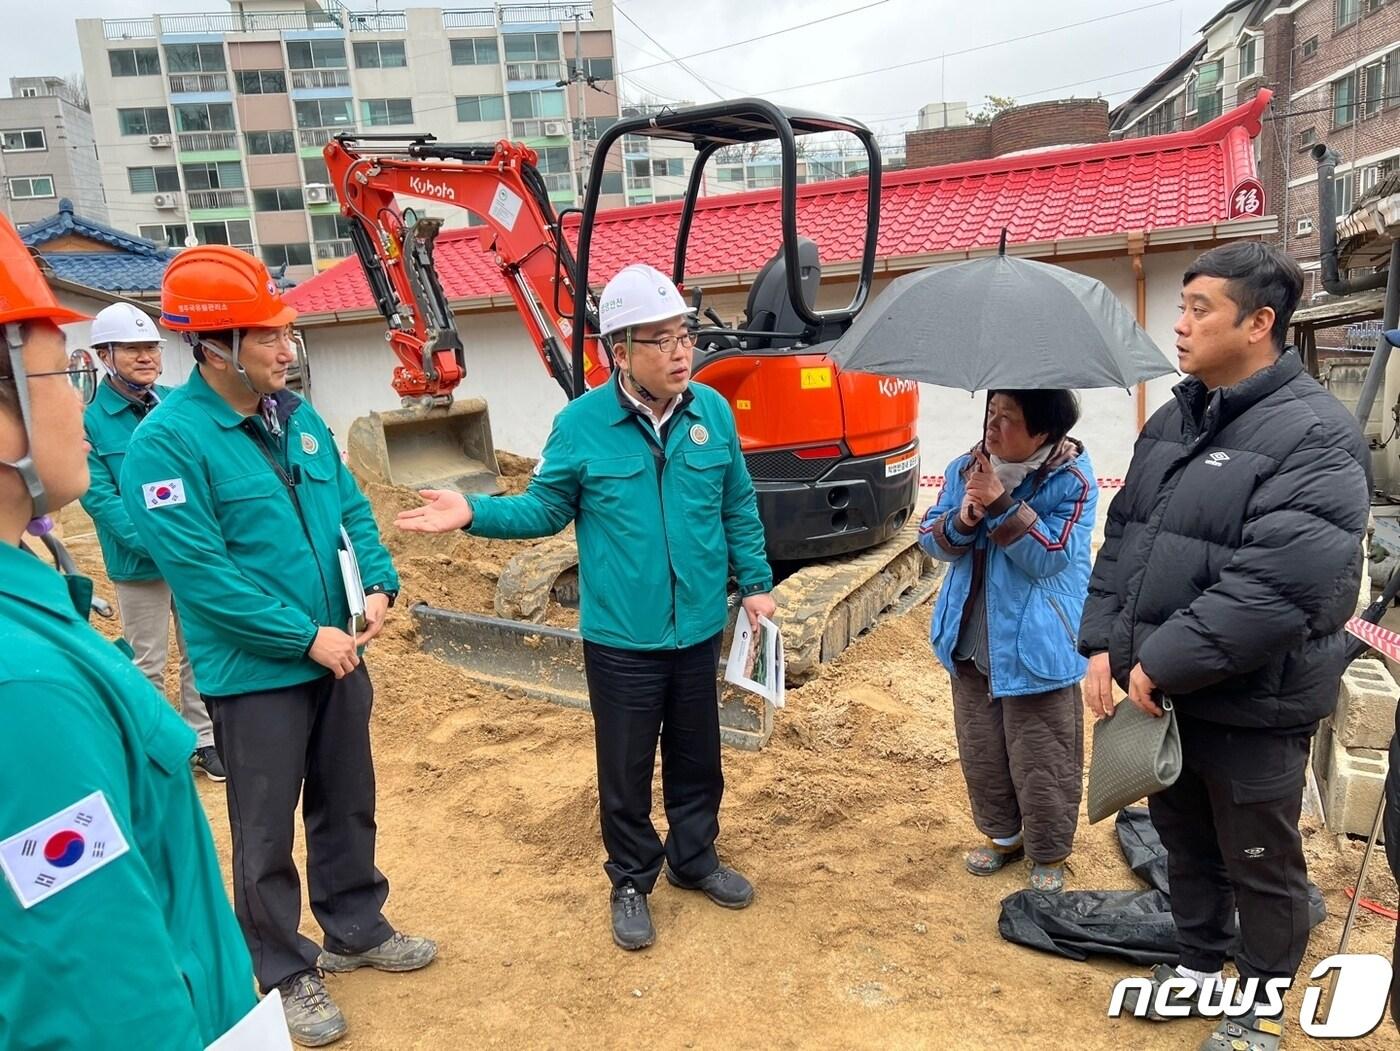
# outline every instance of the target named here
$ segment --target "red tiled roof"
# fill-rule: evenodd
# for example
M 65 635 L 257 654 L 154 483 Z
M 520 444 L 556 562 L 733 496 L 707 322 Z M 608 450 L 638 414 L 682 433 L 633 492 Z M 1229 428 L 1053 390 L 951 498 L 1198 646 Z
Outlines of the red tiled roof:
M 889 173 L 883 180 L 878 257 L 886 259 L 995 246 L 1004 226 L 1011 245 L 1045 242 L 1214 223 L 1228 219 L 1228 195 L 1243 178 L 1256 175 L 1252 144 L 1271 93 L 1262 90 L 1254 100 L 1195 130 Z M 687 256 L 687 279 L 758 270 L 781 244 L 777 189 L 706 198 L 697 205 Z M 645 261 L 669 273 L 680 202 L 599 212 L 595 225 L 590 270 L 596 285 L 629 263 Z M 858 260 L 864 233 L 865 180 L 859 177 L 799 186 L 798 230 L 819 244 L 823 265 Z M 489 251 L 490 229 L 480 227 L 445 231 L 436 242 L 436 262 L 444 290 L 451 301 L 507 294 Z M 286 299 L 305 315 L 373 309 L 373 301 L 357 259 L 351 258 L 291 289 Z

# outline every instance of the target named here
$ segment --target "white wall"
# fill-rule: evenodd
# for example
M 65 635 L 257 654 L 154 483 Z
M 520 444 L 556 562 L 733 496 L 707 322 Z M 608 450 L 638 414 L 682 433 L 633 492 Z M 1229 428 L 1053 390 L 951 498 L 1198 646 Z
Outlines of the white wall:
M 523 455 L 539 455 L 554 416 L 566 401 L 560 389 L 547 374 L 514 311 L 462 314 L 458 319 L 467 352 L 467 377 L 458 394 L 487 399 L 496 446 Z M 306 329 L 315 404 L 337 434 L 344 436 L 352 419 L 369 411 L 399 407 L 389 382 L 394 360 L 383 337 L 384 325 L 376 321 Z M 964 392 L 923 386 L 919 428 L 922 450 L 922 474 L 941 474 L 949 461 L 972 446 L 979 432 L 983 401 Z M 1083 418 L 1074 433 L 1086 443 L 1099 477 L 1121 477 L 1126 471 L 1136 433 L 1136 398 L 1130 393 L 1106 389 L 1082 394 Z M 1196 252 L 1186 251 L 1147 255 L 1147 331 L 1174 362 L 1172 327 L 1176 319 L 1181 274 Z M 1102 280 L 1133 311 L 1136 297 L 1133 271 L 1127 257 L 1079 261 L 1071 268 Z M 743 307 L 742 295 L 706 297 L 727 320 L 735 319 Z M 1168 376 L 1149 385 L 1149 413 L 1167 400 L 1176 377 Z M 186 356 L 177 349 L 167 355 L 166 382 L 172 382 Z M 833 301 L 850 294 L 848 288 L 832 288 Z

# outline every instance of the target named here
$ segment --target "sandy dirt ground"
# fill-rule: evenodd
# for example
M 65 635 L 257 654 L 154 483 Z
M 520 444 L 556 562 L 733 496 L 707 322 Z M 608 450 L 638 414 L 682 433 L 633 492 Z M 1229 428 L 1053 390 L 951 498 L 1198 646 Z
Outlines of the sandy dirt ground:
M 327 981 L 351 1022 L 346 1051 L 495 1047 L 632 1048 L 1195 1048 L 1212 1026 L 1196 1019 L 1164 1026 L 1105 1017 L 1111 987 L 1138 969 L 1111 961 L 1071 962 L 1006 943 L 996 933 L 999 901 L 1026 884 L 1025 866 L 980 879 L 964 872 L 961 855 L 977 841 L 958 764 L 947 681 L 927 649 L 928 605 L 878 626 L 809 684 L 790 693 L 769 747 L 757 754 L 726 749 L 720 854 L 752 877 L 759 893 L 751 909 L 732 913 L 661 882 L 651 901 L 659 941 L 647 952 L 624 954 L 610 942 L 589 716 L 478 687 L 460 670 L 417 654 L 406 614 L 398 611 L 367 657 L 377 688 L 374 724 L 379 807 L 379 863 L 392 885 L 386 913 L 402 929 L 439 938 L 442 956 L 427 970 L 407 976 L 362 971 Z M 455 537 L 392 541 L 405 577 L 404 605 L 418 599 L 482 608 L 498 567 L 519 548 Z M 1362 847 L 1308 824 L 1305 830 L 1311 876 L 1324 890 L 1330 917 L 1314 934 L 1305 968 L 1335 950 Z M 1072 889 L 1134 888 L 1139 885 L 1120 858 L 1110 822 L 1081 827 L 1068 881 Z M 1351 950 L 1389 953 L 1392 922 L 1362 911 Z M 78 518 L 67 524 L 74 554 L 110 599 L 97 548 Z M 201 777 L 199 786 L 227 872 L 229 835 L 222 791 Z M 1366 895 L 1394 908 L 1397 891 L 1378 853 Z M 1372 1049 L 1400 1047 L 1390 1020 L 1368 1038 L 1331 1046 Z M 1289 997 L 1289 1048 L 1313 1045 L 1296 1026 L 1302 988 Z M 308 910 L 303 929 L 320 940 Z

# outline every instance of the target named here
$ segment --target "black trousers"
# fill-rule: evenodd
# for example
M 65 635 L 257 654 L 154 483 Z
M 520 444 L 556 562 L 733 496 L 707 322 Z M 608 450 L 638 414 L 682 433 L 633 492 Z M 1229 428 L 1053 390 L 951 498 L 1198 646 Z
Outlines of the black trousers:
M 719 862 L 713 845 L 718 835 L 718 814 L 723 792 L 719 728 L 717 671 L 721 636 L 717 635 L 705 642 L 680 650 L 632 651 L 585 642 L 585 666 L 594 721 L 602 831 L 607 858 L 604 868 L 614 887 L 630 881 L 640 892 L 649 893 L 655 885 L 664 859 L 681 879 L 693 882 L 713 873 Z M 663 797 L 669 828 L 664 846 L 651 820 L 651 790 L 658 736 L 661 748 Z
M 1226 958 L 1232 914 L 1238 908 L 1241 948 L 1235 961 L 1242 977 L 1294 977 L 1304 955 L 1309 935 L 1306 865 L 1298 826 L 1311 733 L 1281 734 L 1265 730 L 1230 727 L 1179 715 L 1183 750 L 1183 771 L 1175 785 L 1149 798 L 1150 814 L 1167 853 L 1171 901 L 1183 967 L 1208 972 L 1219 970 Z
M 388 894 L 388 882 L 375 866 L 375 785 L 369 734 L 372 687 L 364 664 L 340 681 L 330 676 L 280 690 L 206 698 L 213 722 L 216 747 L 227 768 L 227 799 L 232 835 L 234 906 L 264 993 L 297 973 L 315 967 L 319 948 L 298 932 L 301 912 L 300 878 L 292 856 L 297 800 L 301 797 L 307 856 L 307 879 L 311 909 L 325 935 L 325 949 L 343 954 L 363 951 L 381 943 L 394 933 L 381 911 Z
M 1400 708 L 1396 708 L 1396 729 L 1389 746 L 1389 767 L 1384 789 L 1386 798 L 1384 824 L 1385 849 L 1391 872 L 1400 883 Z M 1393 970 L 1391 993 L 1391 1017 L 1396 1027 L 1400 1030 L 1400 925 L 1397 925 L 1392 958 Z

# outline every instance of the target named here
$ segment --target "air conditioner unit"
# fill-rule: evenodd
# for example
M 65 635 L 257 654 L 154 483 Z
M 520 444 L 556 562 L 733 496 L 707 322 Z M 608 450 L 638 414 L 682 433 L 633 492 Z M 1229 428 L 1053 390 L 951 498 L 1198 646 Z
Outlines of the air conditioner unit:
M 148 138 L 149 145 L 153 148 L 170 148 L 172 145 L 172 136 L 168 134 L 151 134 Z
M 304 196 L 306 205 L 322 205 L 334 203 L 335 197 L 332 188 L 325 184 L 309 184 L 304 187 Z
M 1296 236 L 1306 236 L 1312 234 L 1314 229 L 1314 224 L 1312 218 L 1302 218 L 1297 221 L 1296 232 Z
M 178 208 L 179 202 L 179 195 L 172 192 L 170 193 L 161 193 L 154 195 L 153 202 L 154 206 L 158 209 L 168 209 L 172 210 Z
M 555 136 L 564 136 L 568 134 L 568 126 L 566 121 L 550 121 L 543 124 L 543 134 L 548 137 Z

